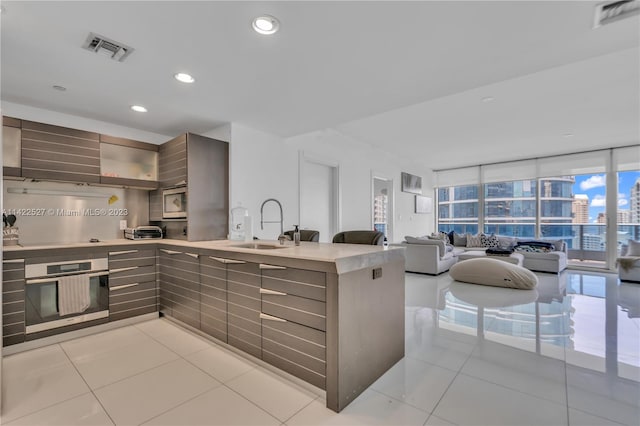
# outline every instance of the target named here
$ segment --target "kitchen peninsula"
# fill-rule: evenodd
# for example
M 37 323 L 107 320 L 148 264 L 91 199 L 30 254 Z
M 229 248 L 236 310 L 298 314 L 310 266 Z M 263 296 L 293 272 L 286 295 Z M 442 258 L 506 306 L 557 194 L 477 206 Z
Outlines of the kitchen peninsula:
M 404 356 L 404 249 L 390 249 L 378 246 L 342 244 L 306 243 L 296 246 L 289 242 L 282 246 L 272 240 L 247 243 L 226 240 L 193 242 L 166 239 L 140 241 L 116 240 L 94 243 L 67 244 L 58 246 L 4 247 L 4 263 L 10 265 L 14 289 L 18 287 L 20 260 L 26 265 L 82 256 L 86 259 L 105 257 L 109 262 L 109 322 L 156 310 L 190 329 L 211 337 L 325 390 L 327 407 L 339 412 L 379 377 Z M 154 305 L 145 304 L 143 309 L 136 295 L 154 293 Z M 147 288 L 155 283 L 155 289 Z

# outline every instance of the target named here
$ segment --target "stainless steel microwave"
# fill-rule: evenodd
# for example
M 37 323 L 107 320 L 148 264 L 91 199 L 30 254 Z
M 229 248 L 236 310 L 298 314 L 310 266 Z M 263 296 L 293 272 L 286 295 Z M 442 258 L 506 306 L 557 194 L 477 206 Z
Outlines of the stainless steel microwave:
M 187 187 L 185 186 L 163 190 L 162 200 L 163 206 L 163 219 L 176 219 L 187 218 Z

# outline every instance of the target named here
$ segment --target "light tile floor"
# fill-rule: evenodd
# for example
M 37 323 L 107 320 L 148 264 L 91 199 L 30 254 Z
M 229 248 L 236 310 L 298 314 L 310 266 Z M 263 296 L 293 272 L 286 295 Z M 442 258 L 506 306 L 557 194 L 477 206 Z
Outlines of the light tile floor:
M 311 392 L 226 349 L 162 319 L 155 320 L 5 357 L 3 361 L 3 425 L 24 425 L 380 425 L 640 425 L 640 284 L 620 283 L 616 275 L 568 271 L 559 275 L 539 274 L 540 283 L 536 291 L 502 289 L 453 282 L 447 274 L 435 277 L 406 273 L 406 356 L 339 414 L 326 409 L 321 392 Z

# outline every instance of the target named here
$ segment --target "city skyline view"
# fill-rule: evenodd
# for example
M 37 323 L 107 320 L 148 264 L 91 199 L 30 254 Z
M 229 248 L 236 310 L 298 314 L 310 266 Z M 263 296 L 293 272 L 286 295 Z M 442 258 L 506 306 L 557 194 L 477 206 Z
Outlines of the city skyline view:
M 587 196 L 589 201 L 589 223 L 597 223 L 598 215 L 605 212 L 606 182 L 605 174 L 589 174 L 585 175 L 576 175 L 573 187 L 573 194 L 578 195 L 583 194 Z M 631 189 L 637 180 L 640 179 L 640 171 L 618 172 L 618 210 L 630 210 L 630 195 Z

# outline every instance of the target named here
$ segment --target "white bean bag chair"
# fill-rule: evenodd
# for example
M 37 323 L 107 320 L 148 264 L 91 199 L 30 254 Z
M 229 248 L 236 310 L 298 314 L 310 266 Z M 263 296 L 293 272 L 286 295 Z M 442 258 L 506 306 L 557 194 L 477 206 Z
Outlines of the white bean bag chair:
M 528 290 L 536 287 L 538 283 L 538 278 L 534 273 L 523 267 L 517 265 L 487 257 L 461 261 L 452 266 L 449 271 L 450 275 L 454 280 L 468 283 Z
M 536 289 L 524 290 L 487 287 L 481 287 L 471 284 L 459 282 L 452 282 L 449 287 L 450 293 L 459 301 L 480 307 L 489 308 L 501 308 L 529 304 L 538 300 L 539 294 Z

